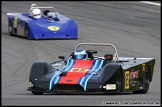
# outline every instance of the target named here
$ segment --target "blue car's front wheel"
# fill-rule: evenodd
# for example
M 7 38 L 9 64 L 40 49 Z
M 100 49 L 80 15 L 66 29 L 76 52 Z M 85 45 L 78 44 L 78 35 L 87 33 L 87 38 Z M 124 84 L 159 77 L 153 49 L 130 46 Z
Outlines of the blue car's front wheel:
M 26 24 L 25 27 L 24 34 L 27 39 L 30 39 L 29 28 L 28 24 Z

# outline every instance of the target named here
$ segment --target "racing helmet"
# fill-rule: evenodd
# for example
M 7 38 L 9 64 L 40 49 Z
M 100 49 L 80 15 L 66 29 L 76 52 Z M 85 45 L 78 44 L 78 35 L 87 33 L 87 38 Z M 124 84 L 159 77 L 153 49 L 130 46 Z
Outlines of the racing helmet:
M 74 58 L 77 59 L 84 59 L 88 58 L 88 55 L 85 50 L 76 50 L 78 51 L 74 52 Z
M 41 18 L 41 10 L 37 8 L 35 8 L 32 10 L 32 14 L 33 18 Z

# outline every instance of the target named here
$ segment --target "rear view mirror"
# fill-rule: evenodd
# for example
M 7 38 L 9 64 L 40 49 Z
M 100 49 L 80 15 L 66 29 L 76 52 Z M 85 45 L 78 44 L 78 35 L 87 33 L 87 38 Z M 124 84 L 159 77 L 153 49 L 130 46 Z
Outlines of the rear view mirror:
M 65 58 L 65 56 L 60 56 L 57 58 L 64 60 Z

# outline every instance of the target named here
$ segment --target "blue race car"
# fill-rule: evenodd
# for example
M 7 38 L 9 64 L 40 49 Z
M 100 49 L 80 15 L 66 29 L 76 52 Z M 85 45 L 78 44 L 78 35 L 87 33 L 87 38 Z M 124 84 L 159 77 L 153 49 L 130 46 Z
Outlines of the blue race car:
M 42 16 L 39 18 L 35 18 L 29 14 L 27 13 L 7 13 L 8 19 L 8 26 L 9 34 L 12 35 L 17 35 L 25 37 L 29 39 L 77 39 L 78 33 L 78 29 L 76 21 L 73 20 L 65 16 L 58 13 L 54 7 L 31 7 L 34 9 L 39 9 L 43 10 L 40 15 Z

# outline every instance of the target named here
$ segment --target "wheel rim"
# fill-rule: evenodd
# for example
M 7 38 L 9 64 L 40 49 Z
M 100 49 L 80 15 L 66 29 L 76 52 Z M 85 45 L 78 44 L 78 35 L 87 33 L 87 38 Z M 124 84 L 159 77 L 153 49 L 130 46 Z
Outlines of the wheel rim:
M 29 28 L 27 24 L 25 27 L 25 31 L 24 34 L 25 32 L 25 37 L 29 39 Z

